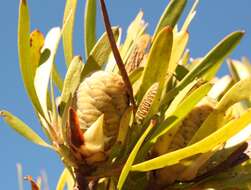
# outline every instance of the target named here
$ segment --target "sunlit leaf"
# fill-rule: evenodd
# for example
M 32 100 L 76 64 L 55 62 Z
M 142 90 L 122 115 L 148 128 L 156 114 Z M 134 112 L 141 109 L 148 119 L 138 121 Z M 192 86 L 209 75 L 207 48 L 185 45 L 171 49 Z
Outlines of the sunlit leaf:
M 48 50 L 50 51 L 50 55 L 48 59 L 41 63 L 40 64 L 36 71 L 34 82 L 35 88 L 43 110 L 44 114 L 48 121 L 49 118 L 48 113 L 48 104 L 47 100 L 48 92 L 48 86 L 55 58 L 57 49 L 60 41 L 61 36 L 61 32 L 60 28 L 52 28 L 48 33 L 46 36 L 44 45 L 43 47 L 43 51 Z
M 62 114 L 64 107 L 68 101 L 71 95 L 73 95 L 78 86 L 80 82 L 83 65 L 82 60 L 80 56 L 75 56 L 77 57 L 74 57 L 67 71 L 64 82 L 63 87 L 62 93 L 60 99 L 60 105 L 59 109 Z
M 251 78 L 249 78 L 240 81 L 233 86 L 221 99 L 216 108 L 220 110 L 224 110 L 229 107 L 235 103 L 236 103 L 242 100 L 250 98 L 251 96 L 250 91 L 251 93 Z
M 185 49 L 188 42 L 189 36 L 188 32 L 186 31 L 184 32 L 174 32 L 174 34 L 173 45 L 172 50 L 168 72 L 172 73 L 174 72 L 183 53 Z
M 134 70 L 134 71 L 129 74 L 129 78 L 132 85 L 133 84 L 139 79 L 140 79 L 141 76 L 143 72 L 144 68 L 142 67 L 140 67 Z
M 97 42 L 93 48 L 91 52 L 83 69 L 81 76 L 82 79 L 86 76 L 92 72 L 97 71 L 95 70 L 100 70 L 101 68 L 106 62 L 108 58 L 110 53 L 111 53 L 111 49 L 108 38 L 107 33 L 104 33 Z M 117 40 L 120 32 L 118 27 L 113 27 L 113 29 L 112 29 L 115 40 Z
M 132 22 L 129 26 L 127 30 L 127 35 L 124 43 L 120 52 L 122 59 L 125 59 L 128 55 L 129 54 L 134 42 L 144 33 L 147 27 L 147 24 L 144 22 L 143 17 L 144 14 L 143 11 L 140 11 Z
M 63 80 L 59 73 L 59 72 L 55 64 L 53 64 L 52 77 L 55 84 L 60 92 L 62 92 L 63 86 Z
M 165 119 L 158 127 L 151 136 L 149 140 L 145 143 L 142 149 L 142 152 L 148 151 L 151 146 L 155 143 L 156 143 L 159 137 L 170 131 L 175 130 L 174 128 L 179 127 L 179 124 L 194 107 L 203 97 L 207 94 L 211 87 L 211 84 L 207 83 L 205 84 L 201 86 L 193 92 L 179 104 L 180 105 L 175 108 L 174 106 L 172 112 L 167 112 Z
M 30 35 L 30 48 L 31 58 L 30 64 L 31 62 L 30 69 L 31 70 L 30 72 L 33 76 L 32 75 L 33 79 L 35 77 L 35 73 L 38 66 L 39 66 L 41 54 L 41 50 L 44 44 L 44 37 L 42 33 L 38 30 L 34 30 Z
M 139 139 L 133 149 L 128 157 L 128 158 L 124 166 L 120 175 L 119 180 L 117 186 L 118 190 L 122 189 L 124 183 L 126 179 L 128 174 L 129 174 L 131 167 L 138 152 L 141 146 L 149 132 L 150 132 L 155 125 L 154 122 L 151 122 L 149 126 L 144 132 Z
M 184 88 L 187 84 L 191 82 L 194 78 L 199 77 L 203 75 L 213 68 L 213 70 L 217 71 L 226 56 L 228 56 L 240 41 L 244 34 L 242 31 L 236 31 L 238 32 L 234 32 L 227 36 L 212 49 L 195 67 L 186 75 L 180 83 L 179 86 L 180 89 Z M 212 76 L 212 72 L 211 75 L 209 76 Z M 218 68 L 216 69 L 214 69 L 214 68 Z
M 85 54 L 87 58 L 90 54 L 90 53 L 96 42 L 96 0 L 86 0 L 85 9 L 85 19 L 84 26 L 85 24 L 84 31 L 85 49 Z
M 50 148 L 51 146 L 44 141 L 41 137 L 30 128 L 22 121 L 18 118 L 10 113 L 6 111 L 1 111 L 0 114 L 1 117 L 3 117 L 4 121 L 13 129 L 22 136 L 26 138 L 28 140 L 32 142 L 41 146 L 48 147 Z
M 214 133 L 210 135 L 202 140 L 192 145 L 176 151 L 171 152 L 150 160 L 140 163 L 136 165 L 132 166 L 132 171 L 148 171 L 161 168 L 178 163 L 181 160 L 200 153 L 205 153 L 211 150 L 217 146 L 223 143 L 236 134 L 248 125 L 251 121 L 251 110 L 246 111 L 241 117 L 231 121 L 223 127 L 219 129 Z
M 74 185 L 74 181 L 72 177 L 70 171 L 69 173 L 68 169 L 65 168 L 61 174 L 61 175 L 58 181 L 57 185 L 56 190 L 64 190 L 67 185 L 68 188 L 66 189 L 71 190 L 72 190 Z
M 162 92 L 162 89 L 164 84 L 167 71 L 169 65 L 169 61 L 171 54 L 173 40 L 173 36 L 172 29 L 169 27 L 165 27 L 159 34 L 154 42 L 152 47 L 151 48 L 144 71 L 142 75 L 142 79 L 140 87 L 138 94 L 138 101 L 140 101 L 143 97 L 146 92 L 150 87 L 153 83 L 158 82 L 159 84 L 159 91 Z
M 18 27 L 18 47 L 19 63 L 24 85 L 31 100 L 33 104 L 37 111 L 41 114 L 43 114 L 43 112 L 37 96 L 33 82 L 34 76 L 34 72 L 32 75 L 31 70 L 31 59 L 30 38 L 30 20 L 28 6 L 26 0 L 20 0 L 19 10 Z
M 73 57 L 73 33 L 75 17 L 77 4 L 78 1 L 76 0 L 66 0 L 66 3 L 64 13 L 63 23 L 64 31 L 62 35 L 64 51 L 64 54 L 67 67 L 70 63 Z
M 154 38 L 158 36 L 157 35 L 164 27 L 169 26 L 173 28 L 176 24 L 184 9 L 187 2 L 186 0 L 171 0 L 166 8 L 163 13 L 159 21 L 155 30 L 153 39 L 156 39 Z

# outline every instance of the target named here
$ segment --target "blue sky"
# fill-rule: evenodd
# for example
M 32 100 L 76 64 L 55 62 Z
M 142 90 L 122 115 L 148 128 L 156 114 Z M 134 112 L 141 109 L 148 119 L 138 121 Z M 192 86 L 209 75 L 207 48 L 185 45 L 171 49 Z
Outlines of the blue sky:
M 242 29 L 246 31 L 246 35 L 231 57 L 235 58 L 239 58 L 244 55 L 251 58 L 251 14 L 250 10 L 251 4 L 251 0 L 243 0 L 239 1 L 233 0 L 201 0 L 197 10 L 196 18 L 193 21 L 189 30 L 190 36 L 189 48 L 193 57 L 197 57 L 205 55 L 216 43 L 229 33 L 235 30 Z M 18 0 L 10 0 L 1 2 L 0 13 L 0 21 L 1 25 L 0 36 L 0 60 L 1 64 L 0 75 L 0 85 L 1 89 L 0 102 L 0 109 L 7 109 L 22 119 L 30 126 L 42 136 L 41 130 L 24 89 L 19 70 L 17 54 L 17 40 L 16 36 L 17 30 L 18 4 Z M 32 144 L 15 133 L 0 119 L 0 189 L 18 189 L 18 185 L 16 175 L 16 163 L 22 163 L 24 175 L 31 175 L 35 177 L 41 174 L 41 171 L 46 171 L 51 190 L 55 189 L 56 181 L 63 167 L 59 159 L 55 153 L 47 149 L 42 148 Z M 109 0 L 108 7 L 112 24 L 121 26 L 125 30 L 130 22 L 141 8 L 145 13 L 145 19 L 149 24 L 149 32 L 152 33 L 156 23 L 168 1 L 164 0 L 147 1 L 143 0 L 128 0 L 124 1 L 114 0 Z M 65 1 L 61 0 L 28 0 L 31 18 L 31 29 L 39 28 L 44 34 L 52 27 L 61 25 Z M 75 50 L 75 54 L 83 55 L 83 19 L 84 1 L 79 1 L 74 42 Z M 62 49 L 60 49 L 57 56 L 56 64 L 61 65 L 60 70 L 63 76 L 65 71 Z M 98 14 L 98 36 L 104 31 L 100 14 Z M 221 74 L 226 73 L 226 67 L 222 67 Z M 193 1 L 189 0 L 188 8 Z M 26 189 L 29 189 L 26 182 Z

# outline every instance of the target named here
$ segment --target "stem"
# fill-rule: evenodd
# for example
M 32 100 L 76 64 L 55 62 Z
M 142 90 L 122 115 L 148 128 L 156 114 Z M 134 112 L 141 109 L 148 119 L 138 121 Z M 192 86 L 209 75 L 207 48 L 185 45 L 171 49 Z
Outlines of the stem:
M 133 90 L 127 73 L 123 62 L 121 57 L 113 35 L 109 18 L 106 6 L 104 0 L 100 0 L 103 17 L 104 23 L 108 36 L 108 37 L 112 51 L 118 67 L 120 71 L 122 77 L 125 83 L 128 93 L 129 97 L 133 107 L 133 110 L 136 111 L 136 106 L 133 94 Z

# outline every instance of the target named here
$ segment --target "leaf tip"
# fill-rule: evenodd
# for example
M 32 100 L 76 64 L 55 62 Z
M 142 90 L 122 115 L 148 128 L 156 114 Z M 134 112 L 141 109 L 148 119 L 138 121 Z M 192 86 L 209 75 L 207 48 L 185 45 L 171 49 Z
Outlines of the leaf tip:
M 20 0 L 21 4 L 26 6 L 27 4 L 27 0 L 21 0 L 21 2 Z

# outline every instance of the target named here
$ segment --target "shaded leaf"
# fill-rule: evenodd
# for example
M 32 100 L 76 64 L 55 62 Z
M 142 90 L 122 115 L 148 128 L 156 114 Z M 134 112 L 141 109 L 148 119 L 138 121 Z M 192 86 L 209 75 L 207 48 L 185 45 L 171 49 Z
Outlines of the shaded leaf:
M 22 121 L 21 120 L 10 113 L 4 110 L 0 112 L 0 116 L 3 117 L 4 121 L 13 129 L 28 140 L 34 143 L 45 147 L 50 147 L 48 148 L 52 147 L 44 141 L 41 137 L 30 128 Z

